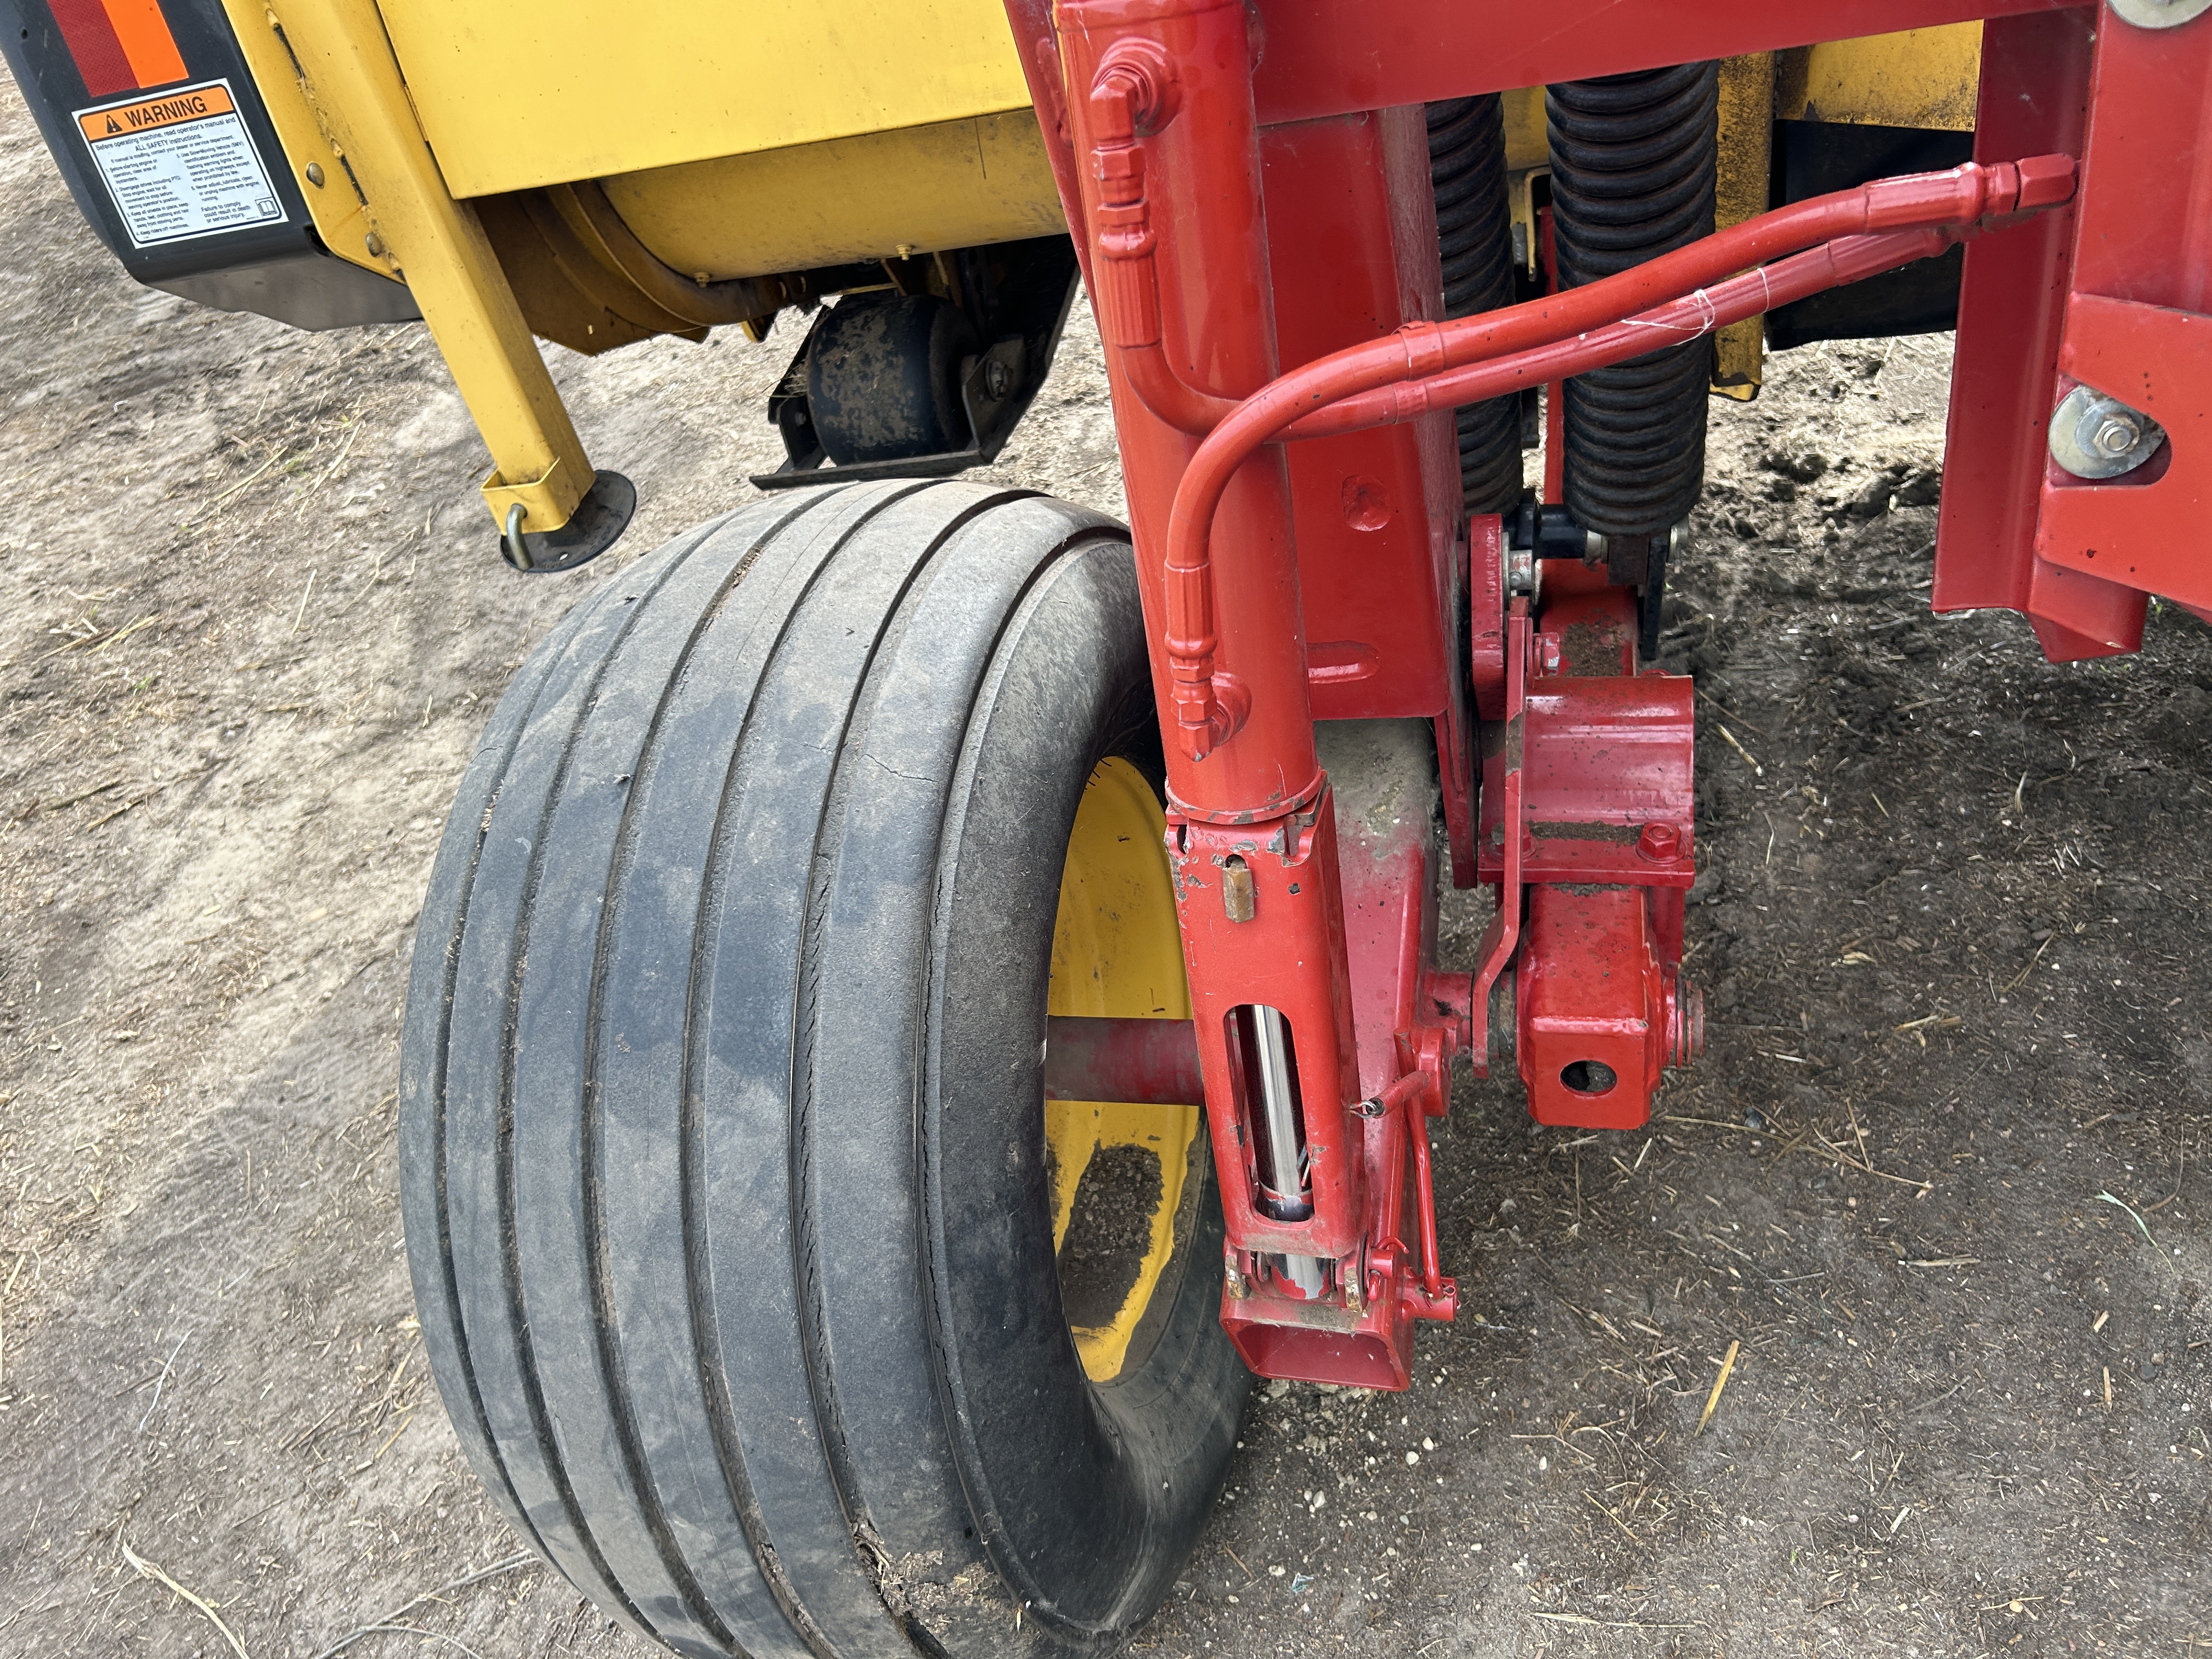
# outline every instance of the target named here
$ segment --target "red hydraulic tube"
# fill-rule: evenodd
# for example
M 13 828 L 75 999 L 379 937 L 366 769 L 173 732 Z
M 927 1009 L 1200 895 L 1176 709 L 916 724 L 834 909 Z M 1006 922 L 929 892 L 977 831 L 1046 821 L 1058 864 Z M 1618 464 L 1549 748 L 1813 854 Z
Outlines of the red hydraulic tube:
M 1650 350 L 1650 318 L 1623 325 L 1620 317 L 1814 243 L 1889 230 L 1934 231 L 2056 204 L 2071 197 L 2075 167 L 2069 157 L 2051 156 L 1882 180 L 1774 210 L 1602 281 L 1475 318 L 1406 325 L 1389 337 L 1340 352 L 1280 377 L 1242 402 L 1198 449 L 1176 489 L 1165 556 L 1167 644 L 1184 753 L 1201 760 L 1234 725 L 1212 696 L 1213 611 L 1208 544 L 1212 517 L 1231 478 L 1255 449 L 1343 400 L 1400 382 L 1425 380 L 1510 353 L 1560 344 L 1590 331 L 1609 331 L 1606 354 L 1579 362 L 1582 340 L 1518 385 L 1530 384 Z M 1875 250 L 1852 249 L 1803 271 L 1807 293 L 1886 267 L 1862 264 Z M 1729 295 L 1746 317 L 1784 299 L 1773 276 L 1754 273 Z M 1474 402 L 1504 389 L 1468 375 L 1449 402 Z M 1304 428 L 1316 434 L 1411 417 L 1378 411 L 1374 418 Z M 1935 249 L 1915 236 L 1887 262 L 1900 264 Z M 1711 295 L 1698 295 L 1687 318 L 1711 313 Z M 1667 325 L 1680 331 L 1686 320 L 1670 317 Z M 1445 401 L 1427 399 L 1423 412 Z
M 1568 340 L 1515 352 L 1419 380 L 1385 386 L 1343 399 L 1294 422 L 1283 435 L 1300 439 L 1401 422 L 1582 373 L 1706 335 L 1724 325 L 1915 260 L 1940 254 L 1961 239 L 1955 228 L 1931 228 L 1842 238 Z

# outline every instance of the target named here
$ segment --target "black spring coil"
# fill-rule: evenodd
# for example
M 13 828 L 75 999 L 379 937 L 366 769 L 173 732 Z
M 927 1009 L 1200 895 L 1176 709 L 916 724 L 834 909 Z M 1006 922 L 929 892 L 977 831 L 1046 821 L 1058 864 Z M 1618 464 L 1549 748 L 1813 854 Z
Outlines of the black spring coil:
M 1512 254 L 1501 97 L 1494 94 L 1429 104 L 1425 113 L 1447 319 L 1478 314 L 1513 302 Z M 1470 514 L 1503 513 L 1515 505 L 1522 487 L 1518 398 L 1509 397 L 1459 409 L 1455 417 L 1465 508 Z
M 1558 274 L 1562 289 L 1594 282 L 1709 234 L 1714 230 L 1717 143 L 1717 63 L 1705 62 L 1550 86 L 1547 100 Z M 1582 527 L 1611 537 L 1659 536 L 1686 517 L 1699 498 L 1703 481 L 1711 343 L 1702 339 L 1573 377 L 1565 383 L 1565 504 Z

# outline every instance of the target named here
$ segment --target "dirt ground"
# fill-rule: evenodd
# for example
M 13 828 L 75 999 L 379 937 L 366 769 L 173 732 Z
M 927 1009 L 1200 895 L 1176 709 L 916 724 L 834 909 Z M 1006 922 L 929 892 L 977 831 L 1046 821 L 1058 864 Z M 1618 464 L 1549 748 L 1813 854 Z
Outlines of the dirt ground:
M 1506 1089 L 1464 1085 L 1437 1138 L 1444 1241 L 1468 1311 L 1419 1338 L 1419 1386 L 1401 1398 L 1273 1384 L 1255 1400 L 1228 1497 L 1170 1603 L 1136 1645 L 1161 1655 L 1906 1654 L 2174 1654 L 2212 1647 L 2212 1270 L 2207 854 L 2212 854 L 2212 631 L 2169 610 L 2153 615 L 2141 657 L 2051 668 L 2016 617 L 1926 614 L 1947 342 L 1793 353 L 1749 409 L 1716 408 L 1713 482 L 1677 586 L 1667 659 L 1699 675 L 1701 870 L 1687 966 L 1710 994 L 1710 1051 L 1642 1133 L 1534 1131 Z M 477 1487 L 427 1381 L 407 1286 L 396 1195 L 395 1050 L 411 927 L 450 790 L 506 678 L 563 610 L 666 536 L 739 501 L 778 451 L 760 412 L 792 341 L 654 343 L 592 363 L 550 352 L 592 453 L 635 478 L 644 506 L 618 551 L 576 576 L 524 580 L 499 563 L 475 490 L 482 451 L 419 326 L 307 336 L 136 289 L 80 223 L 11 85 L 0 86 L 0 486 L 11 506 L 0 532 L 0 1655 L 187 1655 L 252 1656 L 645 1654 L 519 1549 Z M 1082 328 L 1000 472 L 1112 510 L 1120 484 L 1095 345 Z M 1468 964 L 1481 904 L 1447 901 L 1446 960 Z

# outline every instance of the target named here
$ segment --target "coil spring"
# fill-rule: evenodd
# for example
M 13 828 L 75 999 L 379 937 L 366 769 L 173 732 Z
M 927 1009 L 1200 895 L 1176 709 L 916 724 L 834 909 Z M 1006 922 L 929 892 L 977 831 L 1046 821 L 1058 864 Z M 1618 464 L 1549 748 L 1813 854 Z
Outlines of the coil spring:
M 1547 100 L 1558 275 L 1562 289 L 1596 281 L 1713 232 L 1717 145 L 1717 63 L 1705 62 L 1550 86 Z M 1565 384 L 1565 504 L 1583 527 L 1609 537 L 1656 537 L 1686 517 L 1702 493 L 1711 345 L 1700 339 L 1572 378 Z
M 1457 318 L 1504 307 L 1513 301 L 1512 257 L 1501 97 L 1494 94 L 1429 104 L 1425 110 L 1446 318 Z M 1455 417 L 1464 504 L 1470 514 L 1510 510 L 1522 490 L 1519 399 L 1509 397 L 1459 409 Z

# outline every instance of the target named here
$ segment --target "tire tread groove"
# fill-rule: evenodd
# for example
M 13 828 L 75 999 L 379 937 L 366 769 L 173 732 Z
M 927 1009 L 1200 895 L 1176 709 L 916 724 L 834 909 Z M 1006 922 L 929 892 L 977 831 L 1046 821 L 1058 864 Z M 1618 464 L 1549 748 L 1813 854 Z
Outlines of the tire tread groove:
M 726 1650 L 741 1654 L 742 1644 L 717 1612 L 674 1537 L 641 1444 L 633 1400 L 621 1360 L 605 1213 L 605 1186 L 599 1167 L 602 1099 L 599 1060 L 609 960 L 635 858 L 640 789 L 633 787 L 625 798 L 603 892 L 585 1015 L 586 1044 L 581 1071 L 584 1230 L 596 1361 L 617 1446 L 653 1545 L 687 1609 Z M 638 741 L 635 775 L 640 779 L 659 759 L 664 722 L 684 685 L 694 653 L 774 537 L 787 531 L 820 500 L 817 496 L 767 522 L 720 580 L 680 647 Z M 744 1481 L 744 1471 L 724 1468 L 724 1480 Z
M 813 1059 L 819 1026 L 821 951 L 837 860 L 834 842 L 849 802 L 854 765 L 860 763 L 887 659 L 896 653 L 936 560 L 958 533 L 981 514 L 1038 492 L 1011 489 L 961 503 L 946 521 L 933 528 L 929 540 L 887 611 L 883 628 L 869 650 L 868 663 L 854 688 L 837 738 L 836 756 L 810 849 L 793 1030 L 789 1149 L 792 1238 L 803 1357 L 832 1480 L 865 1570 L 881 1595 L 880 1575 L 857 1529 L 874 1527 L 851 1457 L 842 1411 L 829 1365 L 823 1322 L 818 1234 L 812 1203 Z M 903 1625 L 907 1619 L 886 1603 L 886 1611 Z
M 702 1048 L 709 1022 L 702 1017 L 701 994 L 712 981 L 711 960 L 717 929 L 708 920 L 720 913 L 729 878 L 731 807 L 744 797 L 741 782 L 749 774 L 748 750 L 761 696 L 783 659 L 793 625 L 805 603 L 855 538 L 882 514 L 927 489 L 920 485 L 886 493 L 841 532 L 836 543 L 823 551 L 776 622 L 775 635 L 767 646 L 754 695 L 748 699 L 729 757 L 709 836 L 687 988 L 682 1066 L 681 1200 L 686 1274 L 702 1389 L 708 1407 L 710 1431 L 726 1471 L 746 1468 L 735 1408 L 719 1365 L 721 1319 L 708 1283 L 702 1174 L 703 1099 L 696 1082 L 706 1069 Z M 768 1518 L 748 1480 L 742 1493 L 732 1489 L 739 1519 L 764 1580 L 793 1628 L 819 1659 L 844 1659 L 840 1648 L 805 1606 L 770 1535 Z M 817 1433 L 825 1445 L 828 1439 L 817 1419 Z
M 579 717 L 563 732 L 536 820 L 510 947 L 501 1012 L 499 1097 L 496 1103 L 498 1237 L 507 1291 L 509 1327 L 538 1457 L 596 1577 L 611 1588 L 621 1615 L 640 1631 L 653 1630 L 612 1570 L 574 1490 L 552 1429 L 536 1363 L 534 1344 L 526 1309 L 514 1167 L 515 1073 L 521 998 L 533 907 L 544 878 L 550 830 L 587 721 Z M 645 591 L 635 597 L 607 645 L 581 678 L 580 708 L 587 714 L 608 670 L 653 599 L 707 543 L 701 536 L 653 572 Z M 604 601 L 611 587 L 593 597 L 593 610 Z
M 440 950 L 441 970 L 433 1048 L 434 1066 L 427 1090 L 430 1109 L 429 1140 L 441 1284 L 443 1296 L 442 1321 L 451 1328 L 452 1352 L 461 1373 L 473 1433 L 494 1465 L 502 1512 L 538 1553 L 550 1559 L 546 1546 L 523 1508 L 486 1412 L 462 1321 L 461 1303 L 453 1256 L 447 1146 L 447 1060 L 459 963 L 458 945 L 466 930 L 471 902 L 489 832 L 489 819 L 496 807 L 507 770 L 546 690 L 555 681 L 565 649 L 582 627 L 586 612 L 580 605 L 561 622 L 539 647 L 544 655 L 489 774 L 493 783 L 480 809 L 469 803 L 476 821 L 469 834 L 469 860 L 459 879 L 449 938 Z

